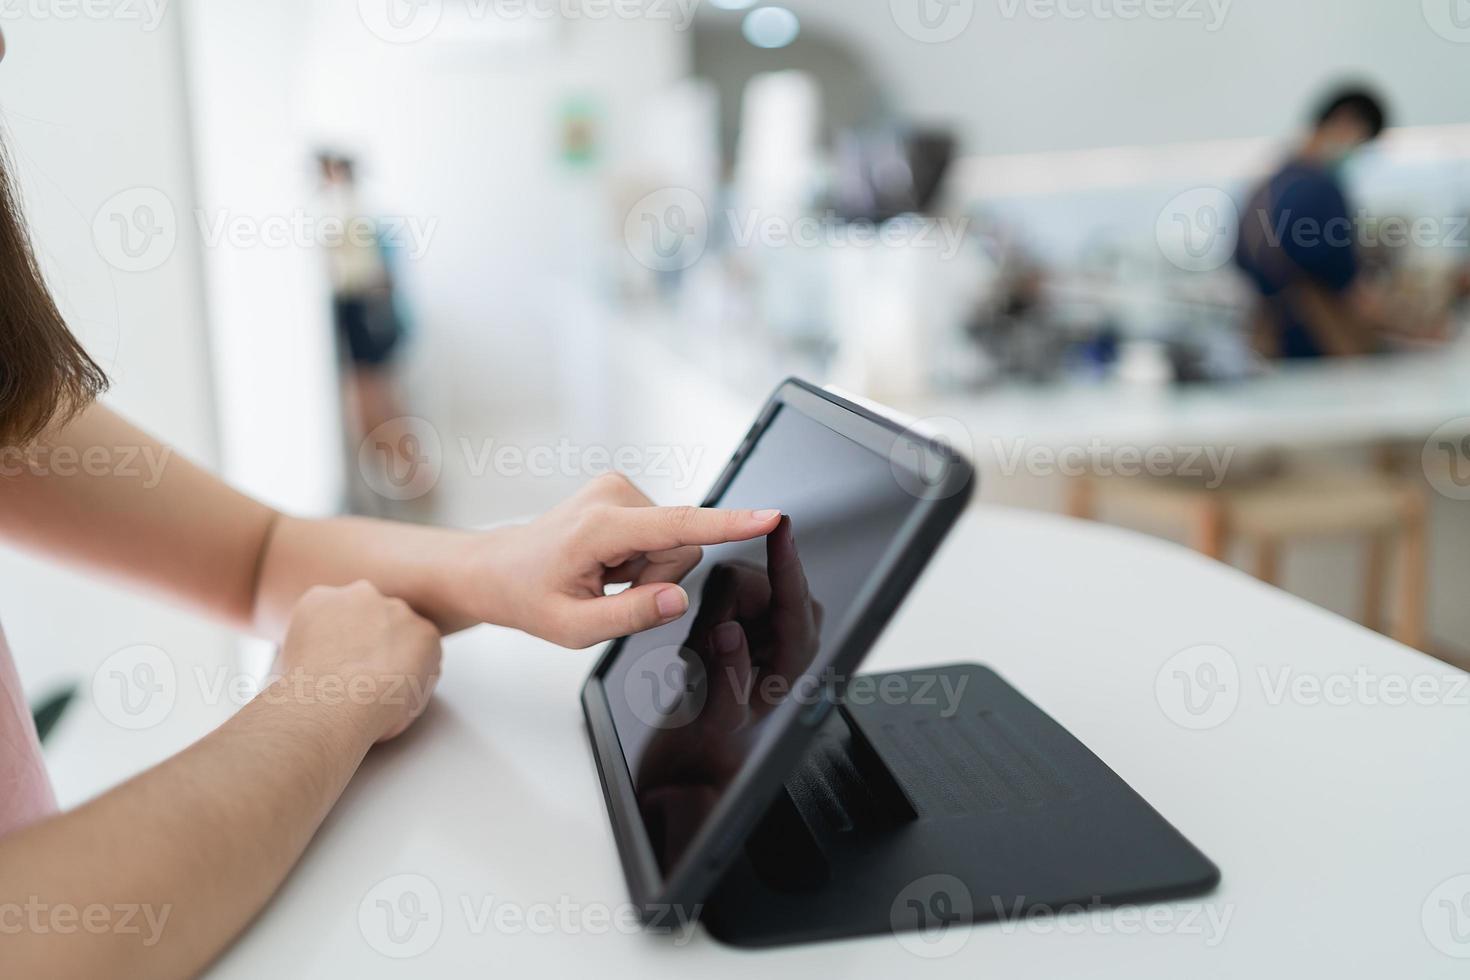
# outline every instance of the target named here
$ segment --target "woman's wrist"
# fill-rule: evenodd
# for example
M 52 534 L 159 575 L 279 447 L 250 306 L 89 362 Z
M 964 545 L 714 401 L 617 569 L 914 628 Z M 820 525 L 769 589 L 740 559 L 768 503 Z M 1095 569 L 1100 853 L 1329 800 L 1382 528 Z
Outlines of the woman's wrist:
M 310 676 L 299 670 L 276 677 L 251 701 L 254 711 L 266 713 L 281 727 L 297 733 L 319 747 L 329 756 L 346 756 L 359 759 L 382 737 L 392 715 L 392 709 L 373 693 L 354 686 L 350 678 Z
M 448 560 L 439 563 L 441 594 L 449 597 L 452 622 L 439 624 L 448 632 L 482 623 L 515 628 L 520 627 L 512 599 L 514 576 L 512 554 L 514 539 L 522 525 L 503 525 L 483 531 L 461 532 L 463 538 L 456 543 Z

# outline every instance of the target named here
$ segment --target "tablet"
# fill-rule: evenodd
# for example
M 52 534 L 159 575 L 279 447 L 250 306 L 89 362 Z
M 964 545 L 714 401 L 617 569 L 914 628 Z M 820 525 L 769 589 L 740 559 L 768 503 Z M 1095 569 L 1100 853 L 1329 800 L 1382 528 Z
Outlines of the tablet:
M 651 924 L 671 915 L 687 922 L 704 902 L 839 699 L 849 679 L 971 496 L 975 478 L 971 464 L 950 448 L 876 412 L 796 379 L 777 388 L 703 503 L 710 507 L 782 509 L 783 519 L 766 538 L 705 548 L 701 561 L 683 580 L 691 608 L 678 621 L 611 643 L 583 687 L 582 702 L 615 836 L 634 903 Z

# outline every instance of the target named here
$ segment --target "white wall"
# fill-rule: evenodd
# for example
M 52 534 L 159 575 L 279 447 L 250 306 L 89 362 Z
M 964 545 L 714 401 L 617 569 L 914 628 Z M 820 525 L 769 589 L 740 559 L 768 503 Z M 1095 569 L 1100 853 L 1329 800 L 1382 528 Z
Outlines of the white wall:
M 640 123 L 652 96 L 687 71 L 688 34 L 659 19 L 496 20 L 485 5 L 446 0 L 438 28 L 421 40 L 394 44 L 371 31 L 354 0 L 314 0 L 304 27 L 308 73 L 300 91 L 313 132 L 326 144 L 340 147 L 359 157 L 365 204 L 376 214 L 414 222 L 431 231 L 421 258 L 404 260 L 400 271 L 413 322 L 410 344 L 411 412 L 433 420 L 448 445 L 458 435 L 459 419 L 496 417 L 559 399 L 538 370 L 557 356 L 549 331 L 570 291 L 594 288 L 618 256 L 610 253 L 622 227 L 610 200 L 624 165 L 637 156 Z M 561 118 L 571 99 L 597 106 L 599 159 L 591 168 L 571 167 L 562 158 Z
M 206 372 L 207 342 L 203 327 L 198 248 L 190 236 L 176 234 L 192 208 L 193 194 L 176 11 L 169 11 L 156 29 L 146 30 L 146 22 L 115 19 L 0 19 L 10 49 L 0 67 L 0 100 L 35 240 L 55 296 L 72 327 L 115 380 L 110 403 L 207 463 L 214 457 L 214 431 Z M 159 226 L 177 236 L 171 251 L 162 235 L 139 259 L 144 271 L 126 271 L 113 264 L 120 230 L 109 218 L 131 219 L 134 200 L 145 205 L 157 202 Z M 104 239 L 95 242 L 92 224 L 101 211 Z M 130 227 L 135 246 L 142 247 L 141 233 Z
M 1436 33 L 1425 10 L 1446 15 L 1454 0 L 1212 0 L 1224 16 L 1217 30 L 1209 31 L 1211 0 L 1153 0 L 1174 11 L 1197 12 L 1202 19 L 1122 19 L 1093 13 L 1146 6 L 1129 0 L 955 0 L 947 6 L 966 28 L 951 41 L 928 44 L 900 31 L 893 12 L 926 4 L 933 10 L 947 9 L 937 0 L 784 0 L 802 17 L 804 28 L 850 39 L 867 57 L 902 112 L 911 118 L 956 125 L 969 152 L 1003 153 L 1278 135 L 1294 130 L 1323 84 L 1346 75 L 1367 77 L 1390 97 L 1397 121 L 1410 126 L 1466 121 L 1465 92 L 1470 85 L 1470 30 L 1459 32 L 1460 44 Z M 1028 10 L 1084 11 L 1078 19 L 1030 14 Z
M 293 0 L 192 0 L 185 9 L 189 88 L 199 175 L 198 209 L 191 230 L 201 241 L 209 297 L 215 388 L 219 414 L 223 472 L 234 485 L 289 512 L 318 515 L 334 511 L 342 503 L 342 426 L 329 291 L 314 203 L 315 178 L 311 144 L 300 125 L 302 77 L 306 69 L 301 5 Z
M 193 457 L 212 464 L 216 455 L 197 243 L 180 229 L 193 201 L 177 11 L 170 10 L 156 23 L 119 16 L 66 18 L 61 7 L 6 5 L 21 14 L 0 19 L 9 47 L 0 69 L 0 103 L 38 251 L 60 305 L 74 329 L 114 378 L 109 403 Z M 228 662 L 231 650 L 226 633 L 157 604 L 6 550 L 0 550 L 0 612 L 27 691 L 36 696 L 63 682 L 81 682 L 85 692 L 97 667 L 114 651 L 133 644 L 153 644 L 166 650 L 182 671 Z M 220 713 L 183 690 L 169 719 L 147 732 L 127 732 L 109 725 L 86 700 L 74 707 L 48 754 L 62 801 L 75 801 L 117 780 L 144 761 L 162 757 L 198 735 Z M 133 257 L 124 252 L 118 224 L 149 217 L 139 206 L 153 209 L 145 226 L 161 232 L 148 240 L 132 225 Z M 129 9 L 147 15 L 148 4 Z

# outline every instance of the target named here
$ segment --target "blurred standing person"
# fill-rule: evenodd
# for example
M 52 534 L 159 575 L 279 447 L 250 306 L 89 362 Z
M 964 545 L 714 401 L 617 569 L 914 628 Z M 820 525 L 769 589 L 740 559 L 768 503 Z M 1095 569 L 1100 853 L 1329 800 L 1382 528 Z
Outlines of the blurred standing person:
M 1267 357 L 1306 358 L 1368 354 L 1379 349 L 1379 333 L 1388 327 L 1381 300 L 1360 275 L 1356 222 L 1340 177 L 1341 167 L 1357 149 L 1377 138 L 1385 127 L 1387 116 L 1380 98 L 1365 89 L 1351 88 L 1334 92 L 1315 115 L 1312 131 L 1293 155 L 1262 185 L 1252 193 L 1242 215 L 1235 260 L 1260 295 L 1254 330 L 1257 348 Z
M 323 217 L 335 222 L 330 235 L 323 235 L 333 296 L 333 313 L 339 352 L 346 359 L 344 393 L 352 444 L 370 436 L 385 452 L 368 454 L 397 485 L 403 473 L 410 480 L 428 475 L 417 459 L 401 457 L 412 445 L 403 432 L 388 431 L 403 426 L 405 413 L 396 375 L 396 363 L 404 338 L 404 326 L 399 314 L 391 272 L 377 222 L 365 213 L 359 202 L 354 160 L 344 156 L 322 152 L 318 157 L 322 181 Z M 406 500 L 424 496 L 417 488 L 404 488 Z

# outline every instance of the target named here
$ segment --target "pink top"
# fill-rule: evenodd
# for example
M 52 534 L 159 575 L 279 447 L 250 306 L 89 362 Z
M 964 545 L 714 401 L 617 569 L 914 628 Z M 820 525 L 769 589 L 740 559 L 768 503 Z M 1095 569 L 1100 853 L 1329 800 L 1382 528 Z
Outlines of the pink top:
M 0 838 L 55 812 L 57 805 L 44 765 L 36 732 L 4 635 L 0 631 Z

